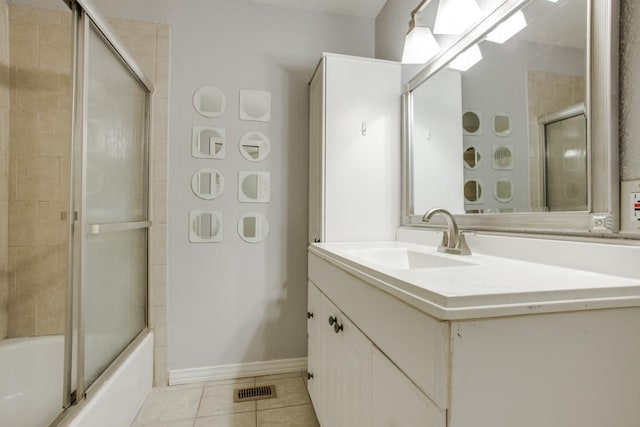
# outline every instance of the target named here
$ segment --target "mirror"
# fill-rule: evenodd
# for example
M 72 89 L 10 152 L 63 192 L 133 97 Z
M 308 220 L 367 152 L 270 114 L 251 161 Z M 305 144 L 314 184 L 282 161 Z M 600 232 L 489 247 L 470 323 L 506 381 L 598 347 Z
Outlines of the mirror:
M 212 168 L 204 168 L 195 172 L 191 181 L 191 186 L 195 195 L 204 200 L 211 200 L 216 198 L 223 194 L 225 182 L 223 177 L 220 172 Z
M 506 113 L 497 113 L 493 116 L 492 125 L 493 131 L 495 135 L 502 137 L 506 137 L 510 135 L 511 131 L 511 120 L 510 116 Z
M 463 159 L 464 167 L 468 169 L 476 169 L 478 166 L 482 157 L 480 151 L 474 146 L 468 146 L 464 148 Z
M 270 200 L 270 172 L 241 171 L 239 174 L 238 197 L 238 202 L 249 203 L 268 203 Z
M 271 93 L 266 91 L 250 90 L 240 90 L 239 111 L 239 118 L 242 120 L 268 122 L 271 120 Z
M 218 88 L 211 86 L 205 86 L 197 89 L 193 96 L 193 106 L 198 113 L 205 117 L 212 118 L 220 116 L 226 110 L 226 97 Z
M 447 39 L 436 33 L 436 38 L 443 50 L 409 81 L 404 98 L 406 127 L 412 131 L 405 135 L 406 153 L 405 205 L 403 209 L 403 225 L 420 224 L 420 216 L 433 207 L 444 207 L 456 214 L 483 213 L 458 218 L 460 223 L 476 229 L 559 230 L 605 231 L 611 228 L 611 222 L 592 219 L 596 216 L 611 216 L 617 208 L 613 197 L 618 171 L 614 156 L 617 140 L 612 137 L 617 125 L 614 120 L 617 107 L 611 73 L 614 44 L 608 42 L 615 25 L 615 3 L 611 0 L 592 3 L 582 0 L 524 0 L 502 3 L 465 34 Z M 430 2 L 423 13 L 431 29 L 437 14 L 437 2 Z M 591 98 L 592 119 L 588 119 L 588 86 L 599 96 Z M 483 163 L 478 147 L 492 147 Z M 496 197 L 483 197 L 483 182 Z M 449 183 L 446 193 L 437 187 L 444 178 Z M 547 216 L 551 212 L 564 212 L 562 216 Z
M 481 113 L 477 111 L 467 111 L 463 113 L 462 121 L 462 125 L 465 135 L 481 135 Z
M 197 210 L 191 210 L 189 213 L 189 241 L 195 243 L 203 243 L 210 242 L 217 243 L 223 241 L 223 214 L 219 211 Z
M 252 131 L 244 134 L 241 139 L 239 144 L 239 148 L 242 155 L 247 161 L 258 162 L 264 160 L 269 155 L 270 149 L 270 143 L 268 138 L 262 133 L 256 131 Z
M 239 220 L 237 228 L 239 234 L 243 240 L 249 243 L 257 243 L 263 241 L 267 236 L 269 232 L 269 224 L 266 218 L 261 213 L 257 213 L 249 213 L 245 215 Z
M 220 159 L 225 158 L 225 129 L 199 126 L 194 126 L 192 130 L 192 156 L 195 158 Z

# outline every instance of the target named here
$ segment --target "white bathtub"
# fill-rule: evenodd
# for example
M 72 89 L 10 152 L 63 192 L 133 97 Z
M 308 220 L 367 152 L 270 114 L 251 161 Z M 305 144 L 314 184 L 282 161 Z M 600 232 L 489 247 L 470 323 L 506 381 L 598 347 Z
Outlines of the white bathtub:
M 0 341 L 0 427 L 45 427 L 62 412 L 63 377 L 64 367 L 64 336 L 49 336 L 43 337 L 8 339 Z M 110 379 L 106 382 L 87 399 L 81 402 L 59 425 L 73 427 L 109 427 L 130 425 L 152 385 L 153 361 L 153 334 L 148 334 L 145 338 L 122 364 L 118 367 Z
M 7 339 L 0 341 L 0 417 L 2 426 L 24 427 L 47 426 L 62 410 L 62 401 L 64 362 L 64 336 L 47 336 L 43 337 Z

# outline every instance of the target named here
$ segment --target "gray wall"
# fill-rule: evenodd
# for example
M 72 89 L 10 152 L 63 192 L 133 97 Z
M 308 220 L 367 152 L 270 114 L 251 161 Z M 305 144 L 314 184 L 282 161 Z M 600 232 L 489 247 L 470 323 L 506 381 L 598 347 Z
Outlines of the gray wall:
M 170 3 L 169 23 L 172 27 L 172 51 L 169 168 L 169 367 L 177 369 L 301 357 L 306 356 L 306 276 L 308 136 L 308 82 L 323 51 L 369 56 L 374 54 L 374 23 L 372 19 L 353 18 L 327 13 L 318 13 L 231 1 L 190 0 Z M 202 160 L 190 158 L 190 129 L 195 124 L 225 127 L 228 143 L 225 160 Z M 188 215 L 189 209 L 222 209 L 224 216 L 224 242 L 219 244 L 193 244 L 188 242 Z M 271 203 L 264 205 L 237 203 L 237 176 L 239 170 L 263 170 L 271 172 Z M 269 124 L 238 120 L 238 93 L 240 89 L 266 90 L 272 92 L 272 120 Z M 221 171 L 226 180 L 225 194 L 213 201 L 201 201 L 190 191 L 189 182 L 196 169 L 210 165 Z M 202 85 L 215 85 L 227 96 L 227 111 L 217 119 L 204 119 L 192 109 L 192 93 Z M 248 244 L 241 240 L 236 231 L 237 222 L 242 215 L 251 211 L 263 212 L 269 221 L 272 230 L 266 241 L 258 244 Z M 250 163 L 241 156 L 237 146 L 240 137 L 249 130 L 264 132 L 272 142 L 270 157 L 262 163 Z

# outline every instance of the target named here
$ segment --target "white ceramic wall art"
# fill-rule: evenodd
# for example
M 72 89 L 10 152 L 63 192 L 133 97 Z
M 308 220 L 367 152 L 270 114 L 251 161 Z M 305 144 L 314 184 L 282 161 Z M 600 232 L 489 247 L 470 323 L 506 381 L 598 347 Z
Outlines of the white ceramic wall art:
M 510 170 L 514 169 L 513 148 L 511 145 L 493 145 L 492 148 L 492 165 L 493 169 L 498 170 Z
M 507 179 L 498 179 L 494 185 L 494 195 L 495 199 L 502 203 L 506 203 L 512 200 L 514 195 L 513 184 L 511 180 Z
M 481 125 L 482 117 L 481 113 L 478 111 L 468 110 L 463 112 L 462 118 L 463 132 L 464 135 L 482 135 L 482 129 Z
M 495 135 L 502 137 L 505 137 L 511 134 L 512 129 L 511 124 L 511 119 L 509 114 L 507 113 L 498 112 L 493 116 L 492 121 L 492 129 Z
M 270 229 L 268 221 L 264 215 L 256 212 L 245 214 L 238 222 L 237 229 L 239 234 L 243 240 L 249 243 L 257 243 L 263 241 L 267 236 Z
M 270 172 L 243 171 L 239 171 L 238 190 L 238 201 L 244 203 L 268 203 L 270 200 Z
M 466 204 L 483 204 L 483 188 L 481 180 L 475 179 L 470 179 L 465 181 L 464 186 L 464 198 Z
M 200 198 L 206 200 L 211 200 L 216 198 L 222 194 L 224 190 L 225 182 L 224 178 L 220 172 L 212 168 L 204 168 L 195 172 L 191 181 L 191 186 L 194 193 Z
M 239 149 L 243 157 L 248 161 L 257 162 L 264 160 L 270 154 L 270 143 L 268 137 L 260 132 L 255 131 L 251 131 L 244 134 L 241 139 L 239 145 Z
M 252 90 L 240 90 L 239 109 L 239 116 L 240 120 L 267 122 L 271 122 L 271 93 L 266 91 Z
M 225 158 L 225 145 L 226 140 L 225 135 L 225 129 L 221 128 L 217 128 L 200 126 L 194 126 L 192 130 L 192 156 L 195 158 L 220 159 Z
M 209 210 L 191 210 L 189 213 L 189 241 L 195 243 L 205 243 L 209 242 L 214 243 L 218 243 L 223 241 L 223 214 L 221 211 Z
M 196 90 L 193 96 L 193 106 L 198 113 L 205 117 L 212 118 L 220 116 L 226 110 L 226 98 L 223 92 L 218 88 L 211 86 L 203 86 Z

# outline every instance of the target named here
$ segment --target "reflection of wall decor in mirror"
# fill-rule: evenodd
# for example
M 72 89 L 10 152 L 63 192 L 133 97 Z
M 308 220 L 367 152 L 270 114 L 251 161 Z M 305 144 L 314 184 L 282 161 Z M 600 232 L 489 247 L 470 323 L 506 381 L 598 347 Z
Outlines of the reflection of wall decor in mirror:
M 473 111 L 465 111 L 462 116 L 462 123 L 464 135 L 482 135 L 481 126 L 481 113 L 477 111 Z
M 199 126 L 194 126 L 192 130 L 192 156 L 196 158 L 221 159 L 225 157 L 225 129 Z
M 480 162 L 482 157 L 480 152 L 477 147 L 473 146 L 468 146 L 464 148 L 463 157 L 464 167 L 468 169 L 476 169 Z
M 203 116 L 211 118 L 217 117 L 225 111 L 226 107 L 226 98 L 222 91 L 215 87 L 211 86 L 202 86 L 193 94 L 193 105 L 196 111 Z
M 217 243 L 223 241 L 223 215 L 221 211 L 207 210 L 191 210 L 189 213 L 189 241 L 195 243 L 207 243 L 205 242 Z
M 464 193 L 465 203 L 474 204 L 479 204 L 483 203 L 483 195 L 482 184 L 480 180 L 474 179 L 469 180 L 465 181 L 464 188 Z
M 505 137 L 511 134 L 511 120 L 510 116 L 506 113 L 495 113 L 492 119 L 492 127 L 494 134 L 501 137 Z
M 495 199 L 502 203 L 510 202 L 513 198 L 513 184 L 510 180 L 506 179 L 498 179 L 494 185 L 494 195 Z
M 250 90 L 240 90 L 239 109 L 239 118 L 242 120 L 268 122 L 271 120 L 271 93 L 266 91 Z
M 493 145 L 492 148 L 492 165 L 493 169 L 498 170 L 510 170 L 514 169 L 514 164 L 513 147 L 509 145 Z
M 251 131 L 244 134 L 241 139 L 239 145 L 240 152 L 244 158 L 250 161 L 256 162 L 264 160 L 268 155 L 270 151 L 270 143 L 268 137 L 260 132 Z
M 225 184 L 224 178 L 218 170 L 211 168 L 204 168 L 195 172 L 192 178 L 191 183 L 192 190 L 199 198 L 207 200 L 215 199 L 223 193 Z
M 270 200 L 270 172 L 243 171 L 239 171 L 238 197 L 238 201 L 245 203 L 268 203 Z
M 617 186 L 619 179 L 616 112 L 618 107 L 615 91 L 618 75 L 609 71 L 616 68 L 617 44 L 617 4 L 616 0 L 587 1 L 583 0 L 515 0 L 510 2 L 498 1 L 481 9 L 490 14 L 462 36 L 446 38 L 433 32 L 442 50 L 406 84 L 405 101 L 406 138 L 405 180 L 402 222 L 406 225 L 420 224 L 420 214 L 436 206 L 459 212 L 455 202 L 433 204 L 432 198 L 417 193 L 428 191 L 421 183 L 442 180 L 442 169 L 446 167 L 447 178 L 455 182 L 462 174 L 464 182 L 477 178 L 493 185 L 508 169 L 513 198 L 506 207 L 493 197 L 484 197 L 483 203 L 471 207 L 482 214 L 462 217 L 461 223 L 482 229 L 565 233 L 570 230 L 586 233 L 617 231 Z M 442 157 L 439 162 L 448 162 L 439 170 L 415 156 L 420 155 L 424 143 L 416 129 L 428 129 L 431 135 L 442 133 L 442 129 L 460 122 L 462 113 L 470 110 L 480 113 L 477 122 L 471 115 L 466 118 L 465 126 L 457 125 L 461 141 L 450 134 L 447 139 L 459 144 L 457 165 Z M 553 137 L 580 140 L 563 153 L 546 148 L 544 134 L 551 129 L 541 125 L 538 120 L 582 103 L 586 112 L 579 126 L 561 125 Z M 460 109 L 446 109 L 449 115 L 437 114 L 425 115 L 422 106 L 427 98 L 432 102 L 433 81 L 455 72 L 461 81 L 450 85 L 446 103 L 461 105 Z M 564 199 L 581 194 L 580 203 L 570 204 L 565 200 L 554 207 L 549 195 L 548 159 L 552 160 L 550 170 L 566 182 L 580 182 L 578 186 L 553 186 Z M 478 64 L 462 72 L 453 71 L 449 66 L 452 60 L 476 45 L 481 48 L 482 58 Z M 464 147 L 488 147 L 483 153 L 488 167 L 481 166 L 471 171 L 465 163 Z M 432 29 L 439 2 L 426 2 L 421 14 L 425 26 Z M 579 180 L 566 178 L 570 169 L 581 175 Z M 469 135 L 468 131 L 478 130 L 478 120 L 484 135 Z M 462 201 L 461 184 L 452 191 Z M 507 138 L 508 144 L 500 144 L 495 137 Z M 552 210 L 564 211 L 564 215 L 549 215 Z M 587 87 L 598 96 L 586 97 Z M 513 210 L 513 214 L 496 214 Z M 430 84 L 430 90 L 420 90 Z M 489 127 L 485 132 L 484 119 Z
M 260 213 L 253 212 L 245 215 L 240 219 L 237 226 L 238 232 L 242 239 L 249 243 L 257 243 L 263 241 L 267 236 L 270 230 L 269 223 L 264 215 Z

